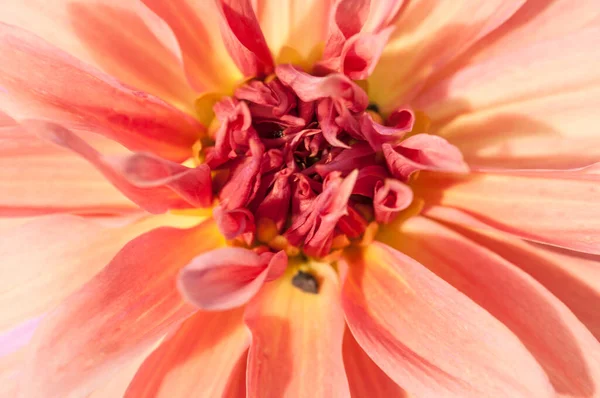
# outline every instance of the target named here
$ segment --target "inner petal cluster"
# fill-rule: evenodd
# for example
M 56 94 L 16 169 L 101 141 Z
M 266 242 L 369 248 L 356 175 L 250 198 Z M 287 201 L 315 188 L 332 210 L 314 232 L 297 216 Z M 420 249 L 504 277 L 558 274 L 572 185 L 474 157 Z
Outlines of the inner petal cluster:
M 413 171 L 438 167 L 440 162 L 455 168 L 463 165 L 460 153 L 451 153 L 455 149 L 438 137 L 420 134 L 401 140 L 413 128 L 414 116 L 411 110 L 401 109 L 389 115 L 385 123 L 361 87 L 340 73 L 317 77 L 307 74 L 291 65 L 280 65 L 274 74 L 262 80 L 250 80 L 236 90 L 233 96 L 222 99 L 214 105 L 215 121 L 201 142 L 199 155 L 213 172 L 213 191 L 219 202 L 213 213 L 226 238 L 241 246 L 262 247 L 268 250 L 284 250 L 290 255 L 304 254 L 309 257 L 323 258 L 354 243 L 372 238 L 379 224 L 388 223 L 411 204 L 414 195 L 407 184 Z

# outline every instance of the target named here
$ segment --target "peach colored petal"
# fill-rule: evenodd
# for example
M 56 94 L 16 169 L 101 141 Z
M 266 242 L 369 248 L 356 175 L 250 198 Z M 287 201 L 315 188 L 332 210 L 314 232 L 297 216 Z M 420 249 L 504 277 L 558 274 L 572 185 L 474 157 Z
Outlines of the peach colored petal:
M 415 99 L 415 106 L 423 110 L 435 121 L 447 119 L 468 111 L 478 111 L 495 106 L 583 88 L 589 88 L 591 84 L 600 83 L 597 71 L 593 66 L 600 58 L 596 52 L 591 50 L 599 33 L 597 25 L 576 31 L 571 34 L 534 42 L 509 52 L 501 52 L 472 63 L 464 67 L 445 79 L 435 83 Z
M 600 99 L 600 77 L 595 66 L 600 60 L 600 55 L 594 50 L 600 30 L 596 25 L 564 35 L 530 43 L 507 52 L 499 52 L 472 63 L 446 78 L 432 85 L 417 98 L 414 106 L 425 111 L 433 121 L 433 128 L 459 146 L 468 159 L 475 163 L 492 164 L 518 168 L 531 164 L 535 167 L 574 167 L 588 164 L 600 158 L 593 132 L 598 121 L 596 109 Z
M 351 397 L 387 398 L 391 397 L 398 398 L 408 398 L 406 392 L 391 379 L 378 367 L 364 351 L 356 341 L 349 330 L 344 332 L 343 349 L 344 364 L 346 373 L 350 388 Z
M 600 15 L 600 10 L 595 0 L 582 0 L 575 3 L 568 0 L 528 0 L 514 15 L 496 30 L 477 43 L 470 55 L 469 62 L 477 62 L 481 59 L 501 53 L 507 53 L 543 40 L 565 36 L 598 23 Z
M 0 270 L 0 330 L 13 326 L 31 317 L 39 315 L 57 305 L 101 270 L 128 241 L 149 230 L 165 225 L 182 226 L 190 226 L 202 220 L 202 218 L 165 215 L 149 217 L 120 227 L 107 228 L 86 219 L 69 215 L 54 215 L 36 218 L 17 226 L 0 230 L 0 256 L 2 263 Z
M 136 210 L 137 206 L 116 189 L 100 174 L 80 159 L 68 156 L 41 156 L 0 157 L 0 215 L 21 216 L 49 213 L 64 212 L 114 214 L 130 213 Z
M 410 394 L 415 396 L 474 397 L 488 396 L 493 397 L 552 397 L 554 392 L 543 371 L 514 334 L 482 308 L 414 260 L 382 243 L 376 242 L 360 251 L 350 252 L 341 263 L 347 274 L 342 290 L 342 304 L 350 330 L 358 343 L 383 371 Z
M 410 2 L 394 24 L 397 28 L 385 49 L 384 53 L 369 80 L 369 91 L 372 101 L 376 102 L 384 111 L 389 112 L 401 105 L 407 103 L 430 75 L 449 63 L 483 37 L 500 25 L 522 6 L 524 0 L 511 1 L 493 0 L 474 3 L 468 0 L 463 0 L 439 2 L 438 0 L 416 0 Z
M 48 119 L 78 130 L 91 130 L 109 137 L 133 150 L 146 150 L 170 159 L 183 160 L 189 158 L 190 147 L 202 131 L 202 126 L 190 116 L 176 109 L 159 99 L 148 94 L 133 90 L 111 77 L 82 63 L 59 50 L 47 44 L 40 38 L 20 29 L 0 23 L 0 50 L 5 58 L 0 67 L 0 86 L 4 87 L 0 94 L 0 109 L 15 119 L 21 120 L 27 118 Z
M 67 151 L 44 141 L 24 130 L 17 122 L 13 121 L 12 126 L 0 126 L 0 215 L 19 216 L 65 211 L 84 213 L 121 213 L 135 211 L 136 206 L 119 192 L 102 176 L 84 161 Z M 95 145 L 107 153 L 116 154 L 121 152 L 121 148 L 110 141 L 94 134 L 85 134 L 86 138 L 92 139 Z
M 195 94 L 186 81 L 177 44 L 169 27 L 139 1 L 101 0 L 86 2 L 67 0 L 57 0 L 50 3 L 43 0 L 6 1 L 2 7 L 0 21 L 23 28 L 41 37 L 61 49 L 87 63 L 101 69 L 129 85 L 162 98 L 174 105 L 191 112 Z
M 468 111 L 447 122 L 443 121 L 436 124 L 433 128 L 459 148 L 472 168 L 490 167 L 505 168 L 554 168 L 561 169 L 585 166 L 600 160 L 600 146 L 595 145 L 597 139 L 595 127 L 600 123 L 600 115 L 596 110 L 600 104 L 600 84 L 574 91 L 570 91 L 498 105 L 478 111 Z
M 586 326 L 599 341 L 600 339 L 600 320 L 597 309 L 600 305 L 600 256 L 580 253 L 544 245 L 526 242 L 501 232 L 483 228 L 458 226 L 454 223 L 453 227 L 470 239 L 492 250 L 528 273 L 541 283 L 565 304 Z M 436 212 L 436 217 L 445 222 L 452 222 L 451 218 Z
M 51 314 L 46 317 L 36 333 L 22 377 L 21 387 L 25 395 L 34 396 L 44 395 L 63 396 L 67 394 L 83 395 L 96 388 L 116 370 L 119 364 L 139 354 L 157 339 L 194 311 L 193 307 L 183 302 L 175 287 L 177 271 L 199 253 L 216 248 L 224 244 L 212 220 L 188 229 L 166 227 L 155 229 L 130 241 L 97 276 L 68 298 Z
M 508 327 L 523 343 L 547 373 L 556 391 L 565 396 L 592 396 L 600 390 L 600 344 L 586 328 L 562 302 L 526 273 L 488 249 L 433 221 L 423 217 L 413 217 L 402 224 L 401 228 L 392 230 L 384 240 L 399 250 L 415 259 L 476 302 Z
M 316 0 L 294 1 L 268 0 L 257 0 L 255 9 L 261 27 L 271 51 L 276 55 L 285 47 L 289 47 L 298 52 L 302 57 L 307 58 L 315 47 L 326 40 L 329 15 L 333 0 Z
M 151 9 L 169 25 L 176 37 L 182 52 L 186 76 L 194 88 L 199 91 L 228 91 L 241 76 L 228 54 L 219 33 L 219 13 L 215 1 L 172 0 L 168 1 L 158 0 L 140 0 Z
M 252 333 L 252 341 L 248 356 L 247 398 L 261 398 L 289 396 L 306 398 L 313 397 L 349 397 L 349 391 L 342 358 L 342 341 L 344 329 L 344 321 L 339 302 L 339 290 L 337 276 L 332 268 L 325 264 L 313 264 L 311 270 L 318 281 L 318 294 L 306 292 L 292 285 L 295 270 L 290 268 L 284 276 L 265 285 L 261 291 L 246 307 L 245 320 Z
M 246 304 L 259 290 L 265 282 L 279 277 L 285 270 L 287 266 L 287 257 L 284 251 L 273 253 L 267 252 L 260 255 L 246 248 L 228 247 L 202 254 L 194 259 L 182 269 L 179 276 L 178 285 L 183 296 L 200 309 L 213 311 L 218 310 L 226 310 Z
M 239 361 L 245 358 L 250 341 L 250 335 L 242 320 L 243 308 L 222 312 L 198 312 L 188 319 L 147 358 L 137 372 L 124 397 L 139 398 L 150 397 L 154 398 L 221 397 L 227 388 L 229 380 Z
M 210 170 L 205 163 L 192 168 L 146 153 L 135 153 L 124 156 L 105 157 L 76 134 L 60 125 L 48 122 L 33 120 L 27 120 L 21 124 L 26 129 L 53 143 L 73 151 L 93 164 L 102 174 L 108 180 L 126 196 L 141 207 L 151 213 L 163 213 L 171 209 L 205 208 L 210 206 L 212 202 L 211 177 Z
M 20 369 L 26 355 L 26 348 L 22 348 L 12 353 L 1 357 L 0 358 L 0 396 L 5 397 L 13 397 L 18 396 L 19 388 L 19 381 Z
M 526 239 L 584 252 L 600 254 L 600 220 L 593 216 L 600 211 L 600 175 L 591 168 L 564 171 L 514 171 L 480 172 L 462 176 L 448 174 L 424 172 L 420 175 L 416 187 L 415 196 L 424 198 L 429 206 L 441 205 L 458 209 L 478 222 Z M 471 223 L 466 217 L 461 223 Z
M 141 365 L 148 357 L 161 343 L 164 339 L 157 339 L 151 347 L 147 349 L 141 354 L 131 359 L 126 363 L 119 367 L 119 371 L 86 398 L 110 398 L 123 397 L 128 387 Z

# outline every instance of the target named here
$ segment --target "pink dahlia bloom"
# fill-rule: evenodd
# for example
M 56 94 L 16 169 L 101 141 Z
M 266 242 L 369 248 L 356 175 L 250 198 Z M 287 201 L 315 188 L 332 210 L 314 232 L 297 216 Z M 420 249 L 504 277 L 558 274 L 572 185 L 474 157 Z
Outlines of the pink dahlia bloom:
M 597 0 L 379 0 L 141 0 L 7 0 L 0 5 L 0 255 L 1 396 L 33 397 L 600 397 L 600 187 L 600 72 L 600 10 Z

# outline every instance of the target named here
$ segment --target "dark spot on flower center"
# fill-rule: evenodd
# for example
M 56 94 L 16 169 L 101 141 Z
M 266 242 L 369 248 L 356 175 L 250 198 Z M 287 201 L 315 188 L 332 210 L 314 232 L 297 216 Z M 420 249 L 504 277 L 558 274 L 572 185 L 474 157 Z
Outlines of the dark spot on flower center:
M 284 137 L 284 130 L 280 129 L 281 130 L 276 130 L 271 133 L 271 137 L 274 138 L 280 138 Z
M 292 284 L 299 289 L 307 293 L 316 294 L 318 293 L 318 283 L 316 279 L 312 274 L 299 270 L 297 274 L 292 278 Z
M 378 113 L 380 112 L 379 106 L 377 104 L 373 103 L 369 103 L 368 107 L 367 105 L 367 110 L 369 110 Z

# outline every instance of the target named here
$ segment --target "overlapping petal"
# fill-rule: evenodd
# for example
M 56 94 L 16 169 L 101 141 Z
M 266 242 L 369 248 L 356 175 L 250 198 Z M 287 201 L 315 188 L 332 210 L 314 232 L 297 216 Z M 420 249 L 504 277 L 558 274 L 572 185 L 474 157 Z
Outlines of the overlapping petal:
M 395 22 L 396 29 L 389 42 L 377 66 L 369 79 L 369 93 L 372 100 L 381 106 L 384 111 L 389 112 L 397 107 L 410 101 L 430 76 L 445 66 L 511 17 L 526 2 L 522 0 L 508 2 L 499 0 L 486 1 L 475 4 L 468 0 L 461 0 L 440 2 L 436 0 L 411 0 Z
M 435 222 L 422 217 L 414 217 L 404 222 L 399 230 L 392 230 L 383 240 L 418 261 L 480 305 L 512 330 L 544 369 L 557 392 L 565 396 L 594 396 L 600 390 L 600 344 L 581 322 L 571 313 L 565 305 L 526 273 L 488 249 Z
M 600 257 L 596 255 L 590 255 L 544 245 L 527 242 L 496 230 L 492 230 L 488 227 L 464 226 L 453 224 L 453 228 L 457 229 L 460 233 L 481 245 L 485 246 L 531 275 L 565 304 L 586 326 L 595 337 L 600 340 L 600 320 L 597 315 L 597 309 L 600 304 Z M 435 216 L 445 222 L 453 222 L 452 217 L 436 210 Z
M 189 157 L 189 148 L 202 132 L 202 126 L 191 117 L 150 94 L 136 91 L 107 75 L 84 64 L 80 61 L 49 45 L 40 38 L 28 32 L 5 24 L 0 24 L 0 50 L 5 58 L 0 67 L 0 108 L 10 116 L 18 120 L 30 118 L 50 120 L 74 129 L 93 130 L 119 142 L 131 149 L 149 151 L 169 159 L 184 160 Z
M 59 0 L 49 3 L 43 0 L 6 1 L 2 8 L 1 21 L 27 30 L 43 38 L 55 46 L 84 62 L 100 69 L 131 86 L 157 96 L 182 109 L 192 113 L 195 94 L 190 87 L 184 75 L 179 48 L 173 34 L 168 27 L 160 18 L 145 7 L 140 1 L 100 0 L 85 2 L 69 0 Z
M 523 238 L 583 252 L 600 254 L 600 221 L 595 215 L 600 213 L 600 175 L 597 171 L 597 166 L 591 166 L 587 168 L 563 171 L 528 171 L 473 173 L 463 176 L 438 173 L 423 173 L 419 178 L 416 188 L 416 195 L 424 198 L 429 206 L 442 205 L 461 210 L 465 216 L 458 220 L 462 223 L 470 223 L 469 216 L 479 222 Z
M 232 382 L 231 377 L 239 361 L 244 360 L 250 341 L 250 335 L 242 320 L 243 308 L 222 312 L 198 312 L 189 318 L 146 359 L 136 374 L 124 397 L 129 398 L 159 397 L 172 398 L 185 398 L 195 396 L 223 396 Z
M 350 330 L 358 343 L 378 366 L 393 380 L 410 394 L 417 396 L 475 397 L 485 396 L 538 397 L 552 397 L 554 392 L 543 371 L 517 337 L 504 325 L 475 303 L 414 260 L 384 244 L 376 242 L 361 250 L 349 253 L 341 264 L 346 274 L 342 290 L 342 304 Z
M 475 165 L 511 168 L 560 168 L 585 166 L 600 159 L 594 132 L 598 116 L 594 110 L 600 99 L 600 81 L 595 66 L 600 60 L 595 43 L 600 31 L 596 25 L 587 28 L 523 45 L 510 51 L 499 51 L 482 57 L 429 87 L 415 99 L 414 106 L 425 111 L 433 121 L 433 129 L 459 147 L 469 162 Z
M 36 334 L 22 379 L 21 387 L 25 395 L 36 396 L 42 395 L 59 396 L 70 394 L 86 395 L 117 370 L 116 366 L 147 348 L 179 322 L 192 313 L 195 309 L 183 301 L 176 288 L 176 276 L 179 270 L 200 252 L 211 250 L 225 244 L 211 220 L 194 227 L 186 229 L 166 227 L 156 229 L 130 241 L 97 276 L 68 298 L 52 314 L 47 315 Z
M 71 131 L 57 124 L 40 121 L 27 121 L 22 124 L 27 130 L 31 131 L 53 143 L 73 151 L 90 162 L 116 187 L 126 196 L 146 210 L 153 213 L 163 213 L 171 209 L 179 209 L 203 207 L 209 207 L 212 202 L 212 193 L 210 169 L 205 163 L 192 168 L 145 153 L 138 153 L 125 156 L 105 157 L 90 145 Z

